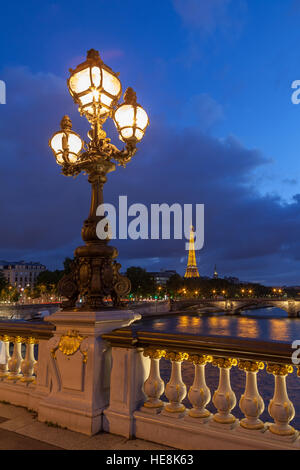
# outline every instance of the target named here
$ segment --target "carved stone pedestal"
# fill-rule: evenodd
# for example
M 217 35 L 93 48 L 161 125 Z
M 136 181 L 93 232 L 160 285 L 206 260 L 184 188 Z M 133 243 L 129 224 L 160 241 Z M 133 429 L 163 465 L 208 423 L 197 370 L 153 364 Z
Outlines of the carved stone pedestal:
M 48 342 L 48 348 L 47 352 L 50 389 L 50 394 L 39 403 L 38 416 L 39 421 L 52 423 L 88 435 L 92 435 L 102 430 L 102 414 L 109 401 L 109 391 L 111 364 L 111 350 L 100 336 L 114 329 L 124 327 L 141 318 L 139 314 L 126 310 L 107 309 L 102 311 L 92 312 L 59 311 L 45 319 L 56 326 L 55 336 Z

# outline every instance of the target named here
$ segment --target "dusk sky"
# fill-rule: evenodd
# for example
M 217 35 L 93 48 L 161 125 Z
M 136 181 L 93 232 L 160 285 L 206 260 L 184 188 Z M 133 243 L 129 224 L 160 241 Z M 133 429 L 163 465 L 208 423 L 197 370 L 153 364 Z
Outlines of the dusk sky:
M 119 195 L 128 195 L 128 203 L 182 203 L 205 204 L 205 243 L 197 258 L 200 275 L 212 275 L 215 263 L 221 276 L 236 276 L 243 280 L 255 281 L 271 285 L 300 285 L 300 106 L 292 103 L 292 82 L 300 79 L 299 41 L 300 0 L 115 0 L 42 2 L 27 0 L 1 3 L 0 56 L 0 80 L 5 81 L 7 90 L 6 105 L 0 105 L 0 217 L 0 259 L 40 261 L 50 269 L 62 268 L 62 263 L 82 241 L 80 235 L 81 226 L 89 211 L 90 189 L 85 175 L 74 179 L 62 176 L 47 142 L 58 129 L 62 116 L 67 114 L 72 118 L 74 130 L 85 137 L 89 126 L 86 119 L 80 116 L 66 86 L 69 70 L 85 60 L 87 49 L 96 48 L 105 62 L 119 74 L 124 91 L 130 85 L 136 90 L 139 102 L 149 113 L 150 125 L 136 155 L 127 167 L 110 174 L 104 191 L 105 201 L 116 203 Z M 138 241 L 113 241 L 118 250 L 123 272 L 129 266 L 142 266 L 148 270 L 173 269 L 184 275 L 187 258 L 184 241 Z M 114 126 L 110 123 L 105 127 L 116 146 L 122 146 Z

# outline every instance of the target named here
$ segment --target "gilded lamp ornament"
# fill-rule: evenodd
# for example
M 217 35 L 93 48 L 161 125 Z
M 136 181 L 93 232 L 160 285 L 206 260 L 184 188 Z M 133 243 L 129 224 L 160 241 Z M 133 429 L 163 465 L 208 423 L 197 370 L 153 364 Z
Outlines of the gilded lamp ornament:
M 107 179 L 107 174 L 116 169 L 116 164 L 125 167 L 137 151 L 136 145 L 143 137 L 149 122 L 147 114 L 137 102 L 136 94 L 132 88 L 128 88 L 124 95 L 124 102 L 118 105 L 122 93 L 122 89 L 118 74 L 112 71 L 100 58 L 98 51 L 91 49 L 87 54 L 87 59 L 74 70 L 70 69 L 70 76 L 67 82 L 70 94 L 77 105 L 81 115 L 86 117 L 91 125 L 91 129 L 88 133 L 89 141 L 85 142 L 72 129 L 72 122 L 68 116 L 64 116 L 61 122 L 61 130 L 55 133 L 49 142 L 57 163 L 61 168 L 63 175 L 75 177 L 82 172 L 88 175 L 88 180 L 92 187 L 92 192 L 90 212 L 82 227 L 82 239 L 86 244 L 75 249 L 75 256 L 70 274 L 65 275 L 60 282 L 58 287 L 60 294 L 68 299 L 62 305 L 64 309 L 76 309 L 76 303 L 80 295 L 85 300 L 81 309 L 92 310 L 108 306 L 104 301 L 105 297 L 111 297 L 114 307 L 121 306 L 121 298 L 130 292 L 130 281 L 119 273 L 121 265 L 114 260 L 118 254 L 116 248 L 108 245 L 109 236 L 99 239 L 96 232 L 96 228 L 99 222 L 106 217 L 97 215 L 97 207 L 103 203 L 103 187 Z M 120 140 L 125 143 L 125 147 L 121 150 L 111 143 L 111 139 L 107 138 L 102 126 L 108 118 L 112 118 L 118 131 Z

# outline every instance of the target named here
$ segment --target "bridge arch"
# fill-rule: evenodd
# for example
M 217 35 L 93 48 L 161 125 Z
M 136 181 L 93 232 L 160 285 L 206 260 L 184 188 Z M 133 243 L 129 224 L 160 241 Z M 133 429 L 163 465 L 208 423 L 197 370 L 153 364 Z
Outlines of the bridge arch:
M 243 311 L 251 307 L 255 306 L 263 308 L 274 307 L 286 311 L 289 317 L 300 317 L 300 300 L 294 299 L 289 299 L 285 300 L 279 299 L 224 299 L 220 300 L 202 299 L 185 299 L 183 300 L 173 301 L 171 307 L 171 311 L 184 311 L 191 308 L 210 307 L 214 307 L 221 311 L 231 315 L 239 314 Z

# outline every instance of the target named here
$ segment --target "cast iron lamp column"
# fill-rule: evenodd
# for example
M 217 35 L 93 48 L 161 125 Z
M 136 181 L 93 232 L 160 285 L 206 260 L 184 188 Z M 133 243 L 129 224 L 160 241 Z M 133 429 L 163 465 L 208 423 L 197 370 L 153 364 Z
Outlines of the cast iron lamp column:
M 129 293 L 131 287 L 129 279 L 119 273 L 121 265 L 114 260 L 118 254 L 117 249 L 108 245 L 109 237 L 104 234 L 104 239 L 99 239 L 97 235 L 97 225 L 105 216 L 97 216 L 97 207 L 103 203 L 103 187 L 107 179 L 107 174 L 116 169 L 116 163 L 125 167 L 137 151 L 136 145 L 143 137 L 149 122 L 147 114 L 137 102 L 135 93 L 132 88 L 128 88 L 124 95 L 124 101 L 121 105 L 117 104 L 122 92 L 121 85 L 118 75 L 102 62 L 98 52 L 92 49 L 87 53 L 87 60 L 72 70 L 68 83 L 70 94 L 78 105 L 80 114 L 85 116 L 91 124 L 91 129 L 88 134 L 90 142 L 83 142 L 79 135 L 72 130 L 72 124 L 69 116 L 64 116 L 61 122 L 61 130 L 53 135 L 49 143 L 57 162 L 62 167 L 62 173 L 66 176 L 77 176 L 80 172 L 85 172 L 92 187 L 92 192 L 90 212 L 82 227 L 82 239 L 86 244 L 75 249 L 75 259 L 71 269 L 71 273 L 63 277 L 58 286 L 59 294 L 69 299 L 62 304 L 64 309 L 75 310 L 79 295 L 84 297 L 83 310 L 95 310 L 105 308 L 104 297 L 111 295 L 114 307 L 121 305 L 121 297 Z M 111 143 L 102 127 L 108 117 L 113 118 L 121 140 L 125 143 L 125 147 L 122 151 Z

